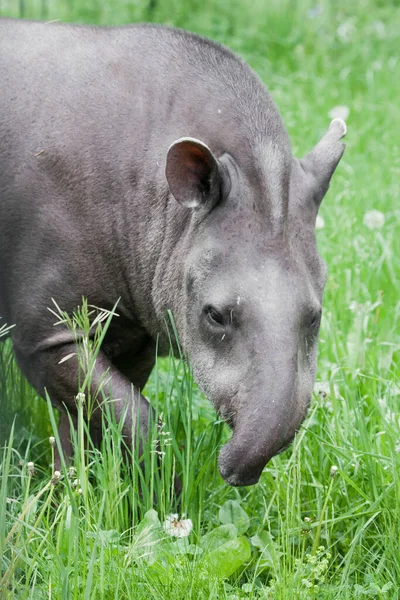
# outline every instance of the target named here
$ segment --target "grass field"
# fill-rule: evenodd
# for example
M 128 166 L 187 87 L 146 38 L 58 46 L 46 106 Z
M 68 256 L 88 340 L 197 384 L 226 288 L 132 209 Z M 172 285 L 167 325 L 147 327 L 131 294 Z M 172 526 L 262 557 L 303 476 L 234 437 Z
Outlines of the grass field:
M 39 599 L 270 599 L 398 599 L 400 595 L 400 183 L 400 3 L 394 0 L 321 1 L 157 0 L 86 0 L 22 1 L 0 0 L 0 15 L 110 24 L 147 20 L 177 25 L 212 37 L 240 53 L 254 67 L 271 91 L 291 136 L 294 153 L 301 157 L 324 133 L 332 115 L 348 113 L 347 149 L 321 210 L 324 226 L 318 230 L 319 248 L 329 267 L 320 340 L 318 381 L 309 416 L 291 448 L 271 461 L 257 486 L 240 489 L 229 488 L 218 475 L 216 461 L 219 446 L 228 433 L 196 388 L 184 363 L 162 359 L 144 391 L 162 415 L 165 424 L 160 449 L 149 440 L 143 473 L 132 457 L 131 470 L 122 464 L 120 431 L 110 415 L 106 416 L 104 440 L 101 452 L 86 446 L 82 413 L 78 427 L 74 471 L 65 468 L 58 479 L 51 470 L 55 415 L 20 376 L 7 343 L 0 350 L 1 453 L 0 472 L 0 598 Z M 182 503 L 177 507 L 172 484 L 176 472 L 183 483 Z M 167 520 L 171 513 L 187 514 L 182 522 Z M 176 537 L 169 535 L 189 533 L 189 518 L 194 526 L 189 536 Z

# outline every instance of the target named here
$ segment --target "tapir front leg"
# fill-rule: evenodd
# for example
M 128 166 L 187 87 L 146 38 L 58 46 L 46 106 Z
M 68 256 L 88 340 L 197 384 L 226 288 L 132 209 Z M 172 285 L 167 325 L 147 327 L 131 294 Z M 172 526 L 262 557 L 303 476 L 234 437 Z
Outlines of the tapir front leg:
M 147 438 L 149 418 L 152 410 L 148 402 L 126 376 L 121 373 L 106 356 L 101 350 L 97 356 L 90 380 L 90 389 L 86 391 L 86 395 L 91 397 L 92 407 L 90 418 L 90 427 L 97 431 L 101 431 L 102 417 L 102 404 L 105 398 L 109 402 L 117 420 L 124 420 L 122 430 L 126 443 L 131 447 L 133 440 L 133 429 L 139 432 L 142 441 Z M 78 348 L 72 343 L 50 348 L 26 355 L 14 342 L 14 347 L 17 360 L 27 378 L 42 396 L 46 388 L 53 405 L 61 411 L 65 411 L 65 407 L 69 410 L 74 419 L 77 413 L 76 398 L 79 388 L 79 381 L 84 380 L 79 375 L 79 366 L 76 353 Z M 71 453 L 71 445 L 68 433 L 69 424 L 63 416 L 60 423 L 61 429 L 61 440 L 66 457 Z

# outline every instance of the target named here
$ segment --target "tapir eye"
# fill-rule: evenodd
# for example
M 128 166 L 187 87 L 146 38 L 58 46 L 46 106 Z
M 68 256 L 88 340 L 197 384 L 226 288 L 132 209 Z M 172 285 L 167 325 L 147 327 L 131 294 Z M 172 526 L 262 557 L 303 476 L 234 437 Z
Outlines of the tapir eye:
M 204 310 L 206 316 L 209 321 L 212 325 L 224 326 L 224 318 L 222 314 L 216 309 L 213 306 L 209 305 Z
M 314 330 L 318 328 L 320 324 L 321 318 L 321 311 L 319 311 L 311 314 L 309 318 L 309 328 Z

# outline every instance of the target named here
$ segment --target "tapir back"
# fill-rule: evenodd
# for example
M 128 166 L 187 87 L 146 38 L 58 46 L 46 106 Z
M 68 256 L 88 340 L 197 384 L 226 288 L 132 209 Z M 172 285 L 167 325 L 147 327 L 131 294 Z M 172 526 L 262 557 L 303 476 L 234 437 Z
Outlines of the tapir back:
M 142 298 L 148 298 L 155 266 L 161 257 L 166 218 L 167 186 L 164 175 L 166 150 L 173 141 L 182 136 L 201 137 L 215 153 L 229 150 L 251 177 L 256 173 L 256 148 L 260 147 L 260 166 L 263 162 L 264 136 L 289 149 L 287 137 L 278 113 L 262 84 L 251 70 L 227 49 L 191 34 L 161 27 L 137 26 L 118 28 L 101 28 L 0 20 L 0 172 L 0 307 L 8 322 L 17 320 L 21 298 L 29 294 L 39 302 L 47 302 L 40 291 L 34 292 L 40 279 L 40 287 L 64 298 L 67 306 L 74 306 L 83 294 L 111 306 L 117 288 L 136 300 L 136 310 L 150 321 L 148 302 L 144 306 Z M 187 213 L 175 205 L 167 232 L 172 239 L 182 231 L 175 213 Z

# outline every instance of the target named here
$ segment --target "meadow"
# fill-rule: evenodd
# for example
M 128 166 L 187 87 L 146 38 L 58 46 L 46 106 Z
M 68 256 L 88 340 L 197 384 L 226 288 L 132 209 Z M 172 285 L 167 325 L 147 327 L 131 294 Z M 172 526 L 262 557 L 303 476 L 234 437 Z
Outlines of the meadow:
M 19 0 L 0 0 L 0 15 L 105 24 L 151 21 L 187 28 L 224 43 L 245 58 L 265 82 L 281 112 L 296 155 L 302 156 L 321 138 L 333 116 L 344 116 L 348 124 L 347 148 L 321 208 L 317 234 L 319 249 L 329 268 L 320 339 L 317 381 L 309 415 L 291 447 L 268 464 L 257 486 L 231 489 L 218 475 L 217 458 L 220 445 L 230 434 L 191 379 L 190 367 L 184 360 L 160 359 L 144 391 L 163 420 L 159 445 L 151 438 L 139 465 L 135 451 L 124 462 L 120 429 L 109 410 L 105 412 L 103 445 L 99 451 L 85 437 L 84 396 L 77 397 L 79 417 L 74 464 L 64 464 L 61 473 L 53 472 L 57 416 L 50 403 L 40 399 L 18 372 L 8 340 L 0 348 L 0 599 L 215 599 L 222 600 L 396 599 L 400 597 L 400 133 L 400 3 L 396 0 L 230 0 Z M 110 314 L 100 314 L 98 336 L 89 353 L 93 361 Z M 87 329 L 89 309 L 84 307 L 74 319 Z M 175 474 L 182 480 L 182 494 L 179 502 L 174 489 Z

